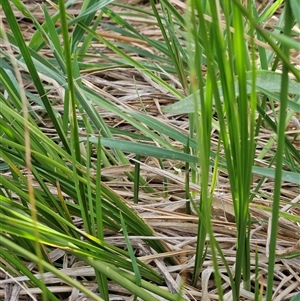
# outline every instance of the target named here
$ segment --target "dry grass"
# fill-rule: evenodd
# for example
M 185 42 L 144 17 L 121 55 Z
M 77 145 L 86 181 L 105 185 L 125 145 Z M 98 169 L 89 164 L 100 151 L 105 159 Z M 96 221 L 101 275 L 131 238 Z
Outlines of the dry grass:
M 214 283 L 211 256 L 207 254 L 203 267 L 202 276 L 196 288 L 188 285 L 194 262 L 197 227 L 197 216 L 185 214 L 185 194 L 183 166 L 169 160 L 164 162 L 164 171 L 160 168 L 156 158 L 143 158 L 141 173 L 159 193 L 164 191 L 163 181 L 168 180 L 168 196 L 163 198 L 162 193 L 153 195 L 140 191 L 139 204 L 133 204 L 133 185 L 123 173 L 134 169 L 134 160 L 131 165 L 108 168 L 102 170 L 103 181 L 131 204 L 156 232 L 158 238 L 165 241 L 170 250 L 170 254 L 157 254 L 141 241 L 141 237 L 131 237 L 131 243 L 140 259 L 156 267 L 164 276 L 169 290 L 176 292 L 179 283 L 183 278 L 187 282 L 185 293 L 187 300 L 218 300 L 217 292 Z M 100 71 L 85 70 L 82 76 L 84 83 L 120 106 L 129 107 L 134 110 L 142 111 L 180 130 L 188 135 L 188 120 L 186 115 L 162 114 L 162 108 L 176 100 L 136 70 L 128 68 L 117 68 Z M 259 262 L 259 282 L 263 288 L 266 284 L 268 259 L 269 226 L 271 217 L 272 193 L 274 188 L 272 180 L 266 179 L 250 205 L 253 222 L 251 234 L 251 260 L 254 278 L 255 260 L 255 253 L 258 252 Z M 212 210 L 215 235 L 221 247 L 229 265 L 233 266 L 235 262 L 235 246 L 236 240 L 235 221 L 228 179 L 226 173 L 220 172 Z M 291 259 L 278 259 L 274 273 L 274 301 L 289 300 L 300 290 L 300 257 Z M 93 290 L 97 289 L 96 284 L 92 281 L 94 273 L 92 268 L 84 266 L 62 250 L 55 250 L 50 255 L 53 262 L 60 262 L 65 273 L 80 280 Z M 25 277 L 14 278 L 0 270 L 0 298 L 11 294 L 11 300 L 35 300 L 34 295 L 38 294 L 38 289 L 21 287 Z M 278 251 L 288 252 L 300 241 L 300 225 L 280 217 L 277 246 Z M 282 188 L 282 212 L 287 212 L 295 216 L 300 216 L 300 207 L 299 186 L 283 183 Z M 66 285 L 49 273 L 45 273 L 44 278 L 51 290 L 57 292 L 67 300 L 87 300 L 77 290 Z M 125 17 L 139 31 L 146 35 L 160 39 L 160 34 L 153 21 Z M 131 126 L 116 116 L 99 108 L 100 114 L 111 127 L 129 130 L 135 130 Z M 60 113 L 63 109 L 63 103 L 58 90 L 51 80 L 45 78 L 54 107 Z M 96 52 L 112 57 L 113 53 L 97 42 L 90 50 L 91 61 L 109 63 Z M 294 121 L 287 129 L 291 138 L 296 137 L 293 143 L 300 151 L 300 141 L 299 116 L 295 116 Z M 56 136 L 46 115 L 36 105 L 34 109 L 40 113 L 40 128 L 52 138 Z M 110 286 L 111 300 L 132 300 L 130 294 L 112 283 Z M 112 41 L 121 41 L 136 45 L 138 41 L 98 28 L 101 34 Z M 34 25 L 16 12 L 25 37 L 28 41 L 34 32 Z M 107 232 L 106 240 L 119 247 L 126 247 L 123 237 L 115 233 Z M 37 2 L 25 1 L 39 21 L 43 23 L 43 15 Z M 230 300 L 230 284 L 225 268 L 220 269 L 223 285 L 223 290 L 228 293 L 226 300 Z M 257 138 L 261 149 L 273 133 L 263 128 Z M 178 256 L 179 262 L 178 266 L 171 266 L 162 261 L 165 256 Z M 243 300 L 254 300 L 254 294 L 241 290 Z M 145 1 L 129 0 L 130 4 L 149 7 Z M 76 15 L 81 4 L 77 4 L 68 12 Z M 212 148 L 216 148 L 217 132 L 212 134 Z M 259 161 L 260 166 L 268 165 L 268 157 Z M 48 58 L 54 55 L 44 48 L 43 55 Z M 261 177 L 255 176 L 253 182 L 253 190 Z M 191 189 L 197 194 L 199 187 L 192 184 Z M 28 82 L 25 88 L 32 90 L 32 83 Z M 172 84 L 180 89 L 175 77 Z M 182 2 L 173 0 L 180 7 L 184 6 Z M 81 128 L 81 135 L 85 135 L 85 130 Z M 292 207 L 287 203 L 299 204 Z M 140 43 L 141 48 L 149 46 Z M 110 22 L 106 17 L 102 22 Z M 81 227 L 81 220 L 76 223 Z M 177 148 L 182 146 L 174 143 Z M 296 54 L 294 59 L 299 60 Z

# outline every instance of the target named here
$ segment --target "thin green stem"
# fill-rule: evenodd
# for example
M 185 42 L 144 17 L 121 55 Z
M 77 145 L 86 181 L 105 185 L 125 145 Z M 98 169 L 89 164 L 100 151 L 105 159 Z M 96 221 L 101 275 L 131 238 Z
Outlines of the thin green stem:
M 283 61 L 282 80 L 281 84 L 280 101 L 279 121 L 277 133 L 277 144 L 275 177 L 273 202 L 271 227 L 271 231 L 269 251 L 268 272 L 268 276 L 266 300 L 271 301 L 273 297 L 273 283 L 274 279 L 273 274 L 275 266 L 275 256 L 277 236 L 278 223 L 280 200 L 281 192 L 282 170 L 283 156 L 285 145 L 284 141 L 285 139 L 286 117 L 286 112 L 288 96 L 288 74 L 290 70 L 290 64 Z M 283 34 L 287 36 L 291 36 L 291 32 L 294 22 L 294 20 L 290 5 L 290 0 L 285 1 L 285 25 L 283 30 Z M 283 45 L 282 51 L 287 59 L 290 54 L 290 47 L 287 45 Z

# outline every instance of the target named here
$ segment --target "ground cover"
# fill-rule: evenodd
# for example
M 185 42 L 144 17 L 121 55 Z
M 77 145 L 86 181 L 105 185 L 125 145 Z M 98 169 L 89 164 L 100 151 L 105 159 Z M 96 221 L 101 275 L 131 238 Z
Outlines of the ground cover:
M 6 300 L 85 300 L 132 300 L 136 297 L 141 300 L 222 300 L 289 300 L 299 297 L 299 183 L 299 57 L 297 49 L 298 27 L 294 7 L 279 7 L 281 2 L 258 4 L 252 13 L 259 22 L 261 32 L 250 22 L 251 16 L 234 1 L 228 6 L 224 3 L 218 16 L 215 7 L 190 1 L 196 15 L 186 10 L 186 4 L 179 1 L 163 1 L 159 4 L 138 1 L 113 3 L 106 8 L 110 1 L 98 3 L 67 2 L 65 12 L 61 4 L 11 1 L 2 1 L 1 60 L 1 260 L 0 296 Z M 284 16 L 285 8 L 291 16 L 291 25 Z M 293 39 L 282 40 L 280 32 Z M 278 179 L 278 170 L 282 172 L 283 182 Z M 255 39 L 251 39 L 251 31 L 256 30 Z M 263 33 L 275 33 L 269 39 Z M 19 32 L 28 46 L 23 45 Z M 282 44 L 278 50 L 274 41 Z M 40 272 L 43 277 L 32 278 Z

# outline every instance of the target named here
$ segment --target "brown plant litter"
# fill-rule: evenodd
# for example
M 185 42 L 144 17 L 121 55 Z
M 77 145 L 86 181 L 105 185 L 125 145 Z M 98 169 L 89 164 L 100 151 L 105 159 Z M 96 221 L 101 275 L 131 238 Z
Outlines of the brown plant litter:
M 183 292 L 186 300 L 219 300 L 213 278 L 212 260 L 209 251 L 203 265 L 203 271 L 196 287 L 189 286 L 192 269 L 194 264 L 197 229 L 197 218 L 195 214 L 189 215 L 185 214 L 186 201 L 185 196 L 184 172 L 178 162 L 164 160 L 164 171 L 153 158 L 144 158 L 141 163 L 141 173 L 156 191 L 160 192 L 160 196 L 140 191 L 139 204 L 133 204 L 133 183 L 128 180 L 124 173 L 134 169 L 134 159 L 131 165 L 117 166 L 103 169 L 102 173 L 103 181 L 122 197 L 126 199 L 156 232 L 156 237 L 146 238 L 164 240 L 171 251 L 165 254 L 157 254 L 142 241 L 145 237 L 129 237 L 132 245 L 139 259 L 156 267 L 165 280 L 166 289 L 174 293 L 178 291 L 182 280 L 187 282 Z M 166 94 L 162 88 L 133 68 L 106 68 L 102 70 L 83 70 L 82 76 L 84 84 L 118 105 L 132 110 L 143 111 L 188 135 L 188 120 L 186 115 L 162 114 L 162 108 L 176 101 L 175 97 Z M 281 217 L 279 223 L 277 246 L 278 257 L 274 274 L 274 301 L 289 300 L 300 291 L 300 256 L 288 259 L 281 258 L 299 248 L 300 232 L 300 224 Z M 251 252 L 252 280 L 254 284 L 255 256 L 257 251 L 259 259 L 259 282 L 262 290 L 266 285 L 268 262 L 268 244 L 269 240 L 273 185 L 272 179 L 265 179 L 250 206 L 253 223 L 251 233 Z M 235 265 L 235 247 L 236 239 L 235 220 L 228 179 L 226 173 L 222 170 L 219 177 L 212 208 L 213 224 L 216 238 L 230 267 Z M 26 277 L 14 277 L 0 268 L 0 300 L 9 295 L 11 301 L 22 300 L 39 300 L 40 289 L 26 286 Z M 96 282 L 92 281 L 94 274 L 94 270 L 63 251 L 58 249 L 48 254 L 53 262 L 60 260 L 62 264 L 62 272 L 80 281 L 93 291 L 97 291 Z M 296 217 L 300 217 L 300 207 L 299 186 L 288 183 L 282 183 L 282 205 L 281 212 L 287 212 Z M 55 293 L 65 293 L 66 300 L 88 300 L 76 289 L 68 286 L 51 273 L 45 273 L 43 277 L 48 289 Z M 124 18 L 143 34 L 160 39 L 160 34 L 155 25 L 155 21 L 125 16 Z M 54 79 L 43 77 L 49 88 L 49 95 L 53 101 L 53 105 L 58 112 L 63 111 L 63 94 Z M 135 131 L 132 126 L 113 114 L 99 108 L 100 114 L 111 127 Z M 141 48 L 149 46 L 139 40 L 127 37 L 99 28 L 98 33 L 112 41 L 138 44 Z M 110 57 L 116 55 L 97 41 L 90 51 L 90 60 L 105 64 L 109 63 L 105 58 L 96 54 L 93 48 Z M 112 282 L 109 286 L 110 292 L 110 300 L 133 300 L 130 293 Z M 32 106 L 40 116 L 40 127 L 51 139 L 56 136 L 47 117 L 39 106 Z M 288 135 L 298 149 L 300 139 L 299 116 L 294 116 L 294 122 L 287 127 Z M 34 25 L 16 10 L 15 13 L 26 39 L 30 39 L 34 32 Z M 225 269 L 220 260 L 220 271 L 226 300 L 231 300 L 230 282 Z M 40 1 L 23 1 L 39 21 L 43 23 L 43 15 L 40 6 Z M 124 237 L 107 230 L 106 241 L 122 248 L 126 247 Z M 262 149 L 273 133 L 263 128 L 257 138 Z M 168 265 L 163 259 L 174 254 L 178 257 L 180 263 L 175 266 Z M 241 289 L 241 300 L 254 300 L 254 293 Z M 75 16 L 82 5 L 78 2 L 68 11 Z M 148 7 L 147 1 L 128 1 L 131 4 L 139 5 L 144 8 Z M 163 197 L 164 186 L 162 182 L 168 179 L 168 197 Z M 261 158 L 256 162 L 263 166 L 269 164 L 267 158 Z M 191 183 L 191 190 L 197 195 L 200 186 Z M 41 51 L 45 57 L 52 57 L 50 50 L 45 48 Z M 180 9 L 184 9 L 185 4 L 178 0 L 172 0 Z M 293 62 L 300 67 L 299 55 L 293 55 Z M 217 134 L 213 132 L 212 147 L 216 147 Z M 256 174 L 253 181 L 253 191 L 260 178 Z M 34 93 L 32 85 L 29 81 L 25 86 Z M 173 78 L 173 85 L 179 88 L 178 80 Z M 81 228 L 81 220 L 76 220 L 75 224 Z M 29 269 L 35 269 L 34 265 L 27 263 Z M 57 193 L 56 188 L 51 188 L 53 195 Z M 81 136 L 85 135 L 85 131 L 81 128 Z M 3 12 L 0 12 L 1 17 L 5 23 Z M 111 22 L 107 17 L 102 22 Z M 174 146 L 181 148 L 175 141 Z M 121 9 L 115 6 L 116 11 Z

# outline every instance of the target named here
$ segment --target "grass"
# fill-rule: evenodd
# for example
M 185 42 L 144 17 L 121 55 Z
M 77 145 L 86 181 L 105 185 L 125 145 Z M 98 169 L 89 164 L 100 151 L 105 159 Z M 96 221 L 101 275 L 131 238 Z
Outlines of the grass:
M 300 84 L 298 47 L 299 23 L 297 12 L 300 8 L 296 1 L 276 1 L 262 7 L 250 1 L 202 1 L 190 0 L 187 4 L 164 0 L 135 5 L 106 1 L 44 3 L 40 6 L 27 5 L 17 0 L 2 0 L 2 8 L 0 80 L 1 113 L 1 180 L 0 184 L 1 214 L 1 262 L 0 297 L 10 301 L 7 286 L 14 282 L 20 284 L 19 299 L 64 300 L 72 293 L 78 301 L 83 295 L 93 300 L 162 300 L 284 300 L 299 299 L 299 196 L 300 192 L 299 117 Z

